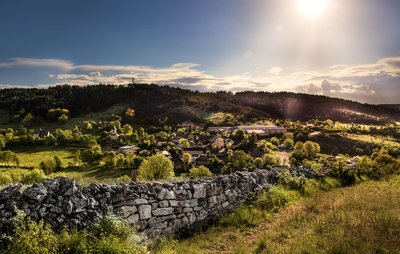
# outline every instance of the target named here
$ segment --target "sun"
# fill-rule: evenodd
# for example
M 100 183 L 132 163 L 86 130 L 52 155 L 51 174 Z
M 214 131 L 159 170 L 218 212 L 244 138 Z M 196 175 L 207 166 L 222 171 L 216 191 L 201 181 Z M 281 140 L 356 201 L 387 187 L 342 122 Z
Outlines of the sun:
M 306 17 L 313 19 L 315 19 L 323 14 L 323 13 L 326 9 L 328 4 L 328 0 L 297 0 L 298 4 L 298 9 L 300 13 Z

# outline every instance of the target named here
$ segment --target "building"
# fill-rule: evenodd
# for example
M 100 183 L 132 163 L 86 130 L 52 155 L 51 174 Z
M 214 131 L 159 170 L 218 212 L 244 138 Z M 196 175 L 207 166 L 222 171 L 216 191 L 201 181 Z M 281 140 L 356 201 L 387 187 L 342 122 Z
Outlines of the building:
M 246 133 L 250 134 L 254 133 L 258 135 L 263 135 L 280 134 L 284 134 L 287 132 L 286 128 L 273 125 L 252 125 L 250 126 L 243 126 L 223 127 L 210 127 L 206 130 L 210 133 L 213 133 L 232 132 L 235 130 L 240 129 L 244 130 Z
M 119 152 L 123 154 L 135 154 L 140 148 L 136 146 L 123 146 L 119 148 L 118 151 Z
M 110 133 L 109 137 L 111 141 L 115 141 L 118 140 L 119 135 L 117 131 L 117 127 L 116 129 L 115 124 L 113 128 L 110 132 Z

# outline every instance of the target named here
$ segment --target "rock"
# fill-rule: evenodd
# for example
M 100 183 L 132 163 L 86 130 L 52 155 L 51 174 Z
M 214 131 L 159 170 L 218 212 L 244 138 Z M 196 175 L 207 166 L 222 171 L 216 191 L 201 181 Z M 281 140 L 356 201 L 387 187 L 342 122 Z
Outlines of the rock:
M 156 216 L 163 216 L 172 214 L 174 209 L 170 207 L 168 208 L 159 208 L 153 211 L 153 215 Z
M 34 201 L 41 202 L 43 201 L 47 194 L 47 190 L 45 187 L 41 186 L 32 186 L 34 187 L 28 188 L 24 191 L 22 195 L 27 198 Z
M 127 220 L 130 224 L 134 224 L 138 222 L 139 220 L 139 214 L 134 214 L 130 215 L 127 219 Z
M 205 190 L 204 185 L 200 184 L 193 184 L 193 198 L 205 198 L 206 196 L 206 188 Z
M 149 203 L 148 200 L 144 199 L 140 198 L 142 199 L 135 199 L 133 203 L 134 203 L 134 205 L 148 204 Z
M 140 219 L 141 220 L 145 220 L 151 218 L 151 206 L 149 205 L 140 205 L 138 208 Z
M 21 195 L 20 191 L 23 185 L 19 183 L 20 184 L 12 185 L 1 190 L 0 191 L 0 201 L 7 200 L 12 197 L 16 197 Z

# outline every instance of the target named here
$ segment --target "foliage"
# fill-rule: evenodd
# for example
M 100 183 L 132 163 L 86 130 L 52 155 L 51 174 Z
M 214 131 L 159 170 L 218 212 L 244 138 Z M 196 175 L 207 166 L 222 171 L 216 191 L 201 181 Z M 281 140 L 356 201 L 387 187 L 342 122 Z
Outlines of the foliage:
M 147 240 L 142 236 L 135 233 L 132 227 L 125 222 L 111 215 L 107 215 L 96 225 L 92 229 L 80 230 L 82 231 L 64 229 L 60 234 L 56 234 L 48 225 L 41 222 L 37 223 L 29 220 L 25 223 L 21 223 L 21 226 L 17 228 L 16 236 L 12 239 L 11 244 L 5 253 L 49 254 L 54 254 L 59 253 L 64 254 L 87 253 L 129 254 L 136 253 L 142 253 L 145 251 L 139 246 Z
M 29 184 L 38 183 L 42 181 L 45 177 L 45 173 L 42 170 L 38 169 L 34 169 L 28 172 L 29 173 L 24 174 L 21 180 L 22 183 L 25 184 Z
M 283 208 L 292 203 L 300 199 L 300 194 L 296 191 L 288 189 L 282 186 L 274 186 L 267 191 L 259 195 L 256 202 L 256 206 L 265 211 L 273 213 L 279 212 Z
M 203 177 L 209 177 L 213 175 L 211 171 L 206 167 L 202 165 L 198 167 L 199 168 L 194 167 L 189 170 L 189 176 L 194 178 Z
M 18 156 L 13 152 L 9 150 L 5 150 L 7 151 L 0 151 L 0 162 L 5 163 L 3 164 L 7 167 L 14 166 L 19 166 L 20 162 L 20 160 Z
M 138 169 L 138 178 L 142 180 L 150 180 L 148 181 L 157 180 L 166 180 L 171 179 L 174 175 L 174 169 L 172 161 L 168 158 L 161 154 L 156 154 L 143 161 L 140 165 Z
M 229 162 L 226 166 L 224 173 L 228 173 L 238 171 L 246 171 L 252 169 L 254 165 L 253 162 L 253 158 L 248 154 L 241 150 L 235 150 Z

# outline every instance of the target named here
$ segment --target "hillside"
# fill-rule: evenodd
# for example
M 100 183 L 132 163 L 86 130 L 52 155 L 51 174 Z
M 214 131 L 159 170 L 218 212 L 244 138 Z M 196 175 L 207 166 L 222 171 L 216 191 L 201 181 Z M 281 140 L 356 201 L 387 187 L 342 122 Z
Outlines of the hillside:
M 171 249 L 169 253 L 301 253 L 399 253 L 400 243 L 398 236 L 400 223 L 400 207 L 397 201 L 400 196 L 400 178 L 395 176 L 392 180 L 376 182 L 368 182 L 355 186 L 335 189 L 327 192 L 319 191 L 294 203 L 282 211 L 275 217 L 252 228 L 245 229 L 217 226 L 192 237 L 167 246 Z
M 312 95 L 283 92 L 242 92 L 234 94 L 227 92 L 218 92 L 214 93 L 193 91 L 170 87 L 151 84 L 134 84 L 129 86 L 106 85 L 84 86 L 74 86 L 64 85 L 45 89 L 27 88 L 0 89 L 0 109 L 2 113 L 2 120 L 6 119 L 10 122 L 19 122 L 30 112 L 33 116 L 35 121 L 46 119 L 48 110 L 54 108 L 65 108 L 69 110 L 72 118 L 91 113 L 99 113 L 117 105 L 123 105 L 123 108 L 134 108 L 136 114 L 135 121 L 144 124 L 180 123 L 187 120 L 202 123 L 211 113 L 222 112 L 234 114 L 244 121 L 251 121 L 268 118 L 291 119 L 291 120 L 330 119 L 343 122 L 366 123 L 384 123 L 390 121 L 399 121 L 400 111 L 397 107 L 389 107 L 381 105 L 370 105 L 341 99 Z M 119 112 L 122 116 L 125 112 Z

